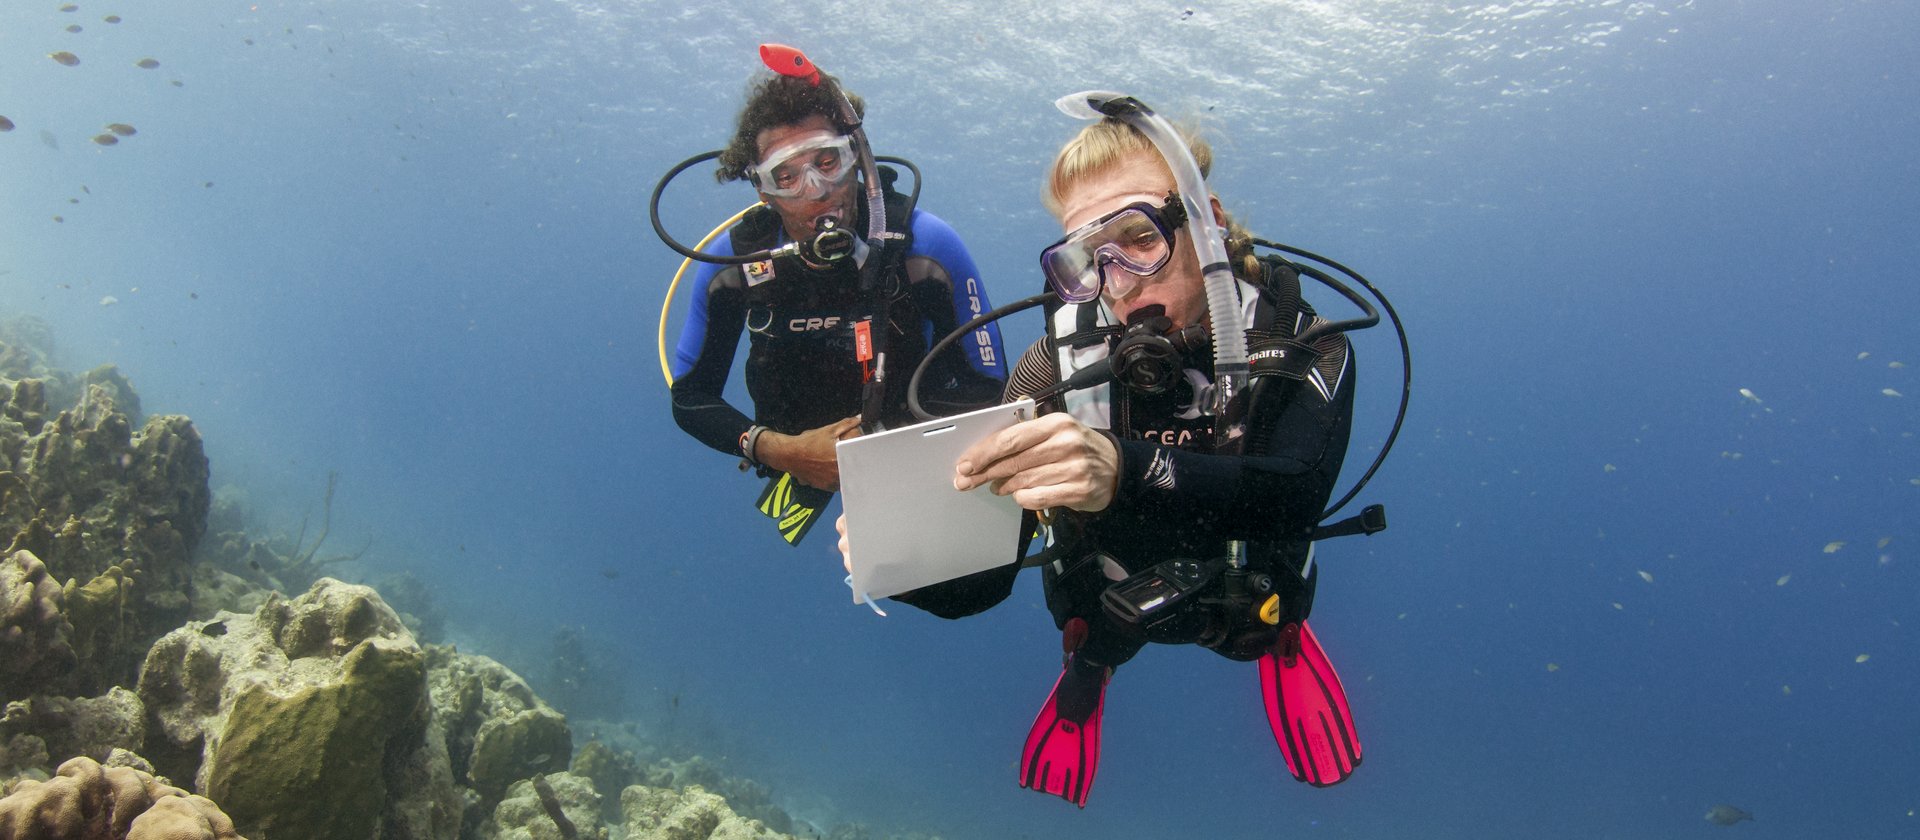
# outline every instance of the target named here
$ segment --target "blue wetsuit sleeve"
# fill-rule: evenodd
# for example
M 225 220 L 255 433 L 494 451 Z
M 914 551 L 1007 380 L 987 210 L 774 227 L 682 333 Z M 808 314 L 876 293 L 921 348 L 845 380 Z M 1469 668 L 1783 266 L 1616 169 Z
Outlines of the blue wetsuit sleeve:
M 688 312 L 675 346 L 670 366 L 673 378 L 679 381 L 693 368 L 700 358 L 708 327 L 710 288 L 716 275 L 726 266 L 712 263 L 696 262 L 694 271 L 689 280 L 690 288 L 695 289 Z M 731 253 L 730 234 L 724 233 L 708 247 L 716 249 L 710 253 Z
M 724 399 L 723 393 L 745 322 L 745 297 L 738 267 L 703 263 L 694 276 L 696 293 L 674 352 L 672 398 L 675 421 L 684 431 L 715 450 L 726 454 L 739 455 L 739 436 L 752 426 L 752 419 Z M 719 253 L 730 253 L 730 243 L 723 237 L 714 246 Z
M 951 279 L 951 298 L 955 325 L 965 322 L 993 308 L 977 265 L 959 235 L 949 224 L 931 213 L 916 210 L 912 226 L 914 241 L 913 253 L 925 256 L 944 266 Z M 975 372 L 1002 381 L 1006 379 L 1008 363 L 1003 351 L 997 323 L 988 323 L 958 342 L 965 359 Z M 932 335 L 930 340 L 938 340 L 942 335 Z

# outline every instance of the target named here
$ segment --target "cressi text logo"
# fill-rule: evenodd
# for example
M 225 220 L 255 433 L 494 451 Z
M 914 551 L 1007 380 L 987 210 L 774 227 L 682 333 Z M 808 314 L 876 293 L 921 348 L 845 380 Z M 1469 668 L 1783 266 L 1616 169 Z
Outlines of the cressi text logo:
M 788 328 L 790 332 L 801 333 L 835 329 L 844 319 L 839 316 L 829 316 L 825 317 L 800 317 L 789 319 Z
M 984 325 L 972 332 L 978 356 L 983 367 L 997 367 L 997 358 L 990 331 Z M 977 279 L 969 277 L 965 284 L 965 289 L 970 317 L 977 317 L 983 313 L 982 297 Z

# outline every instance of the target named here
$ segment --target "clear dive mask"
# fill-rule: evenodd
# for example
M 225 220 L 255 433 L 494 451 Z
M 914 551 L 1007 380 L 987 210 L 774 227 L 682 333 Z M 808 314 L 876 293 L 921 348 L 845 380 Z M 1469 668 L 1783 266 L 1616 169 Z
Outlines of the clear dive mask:
M 1040 262 L 1050 287 L 1067 303 L 1087 303 L 1104 293 L 1114 299 L 1126 298 L 1147 278 L 1163 268 L 1171 256 L 1174 232 L 1186 223 L 1186 215 L 1177 195 L 1170 194 L 1165 204 L 1158 207 L 1138 201 L 1084 225 L 1042 251 Z M 1109 264 L 1121 268 L 1121 272 L 1107 272 Z
M 769 196 L 784 198 L 799 197 L 813 201 L 825 197 L 830 190 L 846 180 L 858 168 L 850 137 L 829 132 L 821 132 L 769 151 L 764 161 L 752 170 L 753 182 L 759 191 Z

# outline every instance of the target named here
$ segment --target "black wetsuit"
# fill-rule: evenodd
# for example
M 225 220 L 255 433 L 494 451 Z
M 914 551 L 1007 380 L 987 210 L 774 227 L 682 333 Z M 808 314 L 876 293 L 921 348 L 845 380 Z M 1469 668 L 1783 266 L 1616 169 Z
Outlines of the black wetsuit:
M 739 267 L 704 264 L 694 280 L 702 287 L 676 346 L 672 392 L 675 422 L 698 440 L 723 453 L 740 456 L 740 436 L 755 423 L 785 434 L 798 434 L 862 412 L 863 368 L 855 353 L 855 320 L 863 308 L 857 271 L 850 261 L 833 268 L 814 271 L 789 258 L 768 271 L 765 263 Z M 991 308 L 973 260 L 951 227 L 930 213 L 913 212 L 911 245 L 901 262 L 888 312 L 892 330 L 886 349 L 884 426 L 893 427 L 912 422 L 905 401 L 905 383 L 929 346 L 963 322 Z M 923 385 L 922 404 L 937 414 L 950 414 L 992 403 L 1004 386 L 1006 363 L 996 326 L 989 324 L 935 361 Z M 771 247 L 784 237 L 772 211 L 762 208 L 712 246 L 719 253 L 749 252 Z M 755 409 L 751 419 L 722 396 L 742 329 L 751 333 L 745 380 Z
M 1248 456 L 1212 455 L 1212 419 L 1180 404 L 1193 400 L 1190 389 L 1152 397 L 1115 387 L 1113 414 L 1124 419 L 1122 428 L 1112 430 L 1120 455 L 1118 488 L 1110 507 L 1096 514 L 1057 513 L 1056 533 L 1064 531 L 1074 547 L 1063 559 L 1064 570 L 1045 565 L 1046 600 L 1060 627 L 1075 617 L 1087 620 L 1091 632 L 1082 653 L 1092 662 L 1115 667 L 1131 658 L 1146 642 L 1106 614 L 1099 599 L 1115 573 L 1134 574 L 1170 558 L 1218 558 L 1228 540 L 1248 540 L 1249 566 L 1273 574 L 1282 598 L 1283 623 L 1307 617 L 1317 573 L 1308 563 L 1309 536 L 1329 499 L 1345 455 L 1351 425 L 1354 373 L 1350 350 L 1344 338 L 1336 335 L 1317 345 L 1323 354 L 1313 373 L 1283 410 L 1251 418 L 1272 431 L 1266 455 Z M 903 594 L 895 599 L 955 619 L 989 608 L 1009 595 L 1019 567 L 1018 563 Z M 1008 400 L 1029 393 L 1060 379 L 1051 337 L 1029 347 L 1009 381 Z M 1297 296 L 1297 277 L 1278 260 L 1263 260 L 1267 289 L 1289 288 L 1299 309 L 1292 335 L 1314 320 L 1313 312 Z M 1199 379 L 1211 381 L 1210 347 L 1186 363 Z M 1263 646 L 1251 643 L 1217 651 L 1236 660 L 1257 658 Z M 1095 548 L 1110 555 L 1122 568 L 1104 573 L 1098 560 L 1083 561 Z M 1269 327 L 1275 311 L 1263 302 L 1256 311 L 1256 327 Z

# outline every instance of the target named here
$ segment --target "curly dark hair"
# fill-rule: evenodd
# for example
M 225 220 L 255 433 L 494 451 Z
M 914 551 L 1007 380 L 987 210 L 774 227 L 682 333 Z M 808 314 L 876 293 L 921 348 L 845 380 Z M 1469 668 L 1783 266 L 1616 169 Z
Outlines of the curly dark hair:
M 840 105 L 827 82 L 839 86 L 836 77 L 823 74 L 822 84 L 815 86 L 803 79 L 775 74 L 764 74 L 749 83 L 745 104 L 740 112 L 732 138 L 719 157 L 715 180 L 722 182 L 746 179 L 758 162 L 757 138 L 760 132 L 769 128 L 798 122 L 813 115 L 826 115 L 842 133 L 851 129 L 840 119 Z M 864 101 L 859 95 L 846 91 L 856 115 L 864 117 Z

